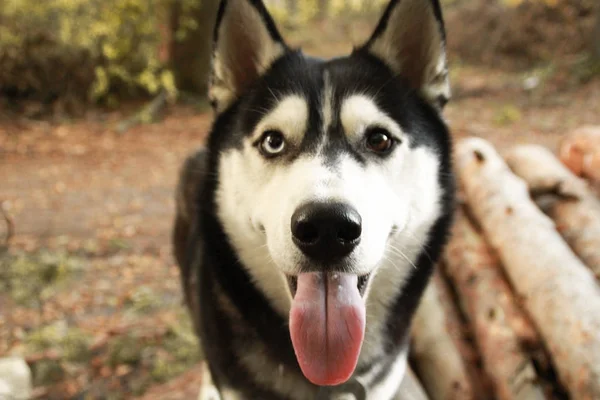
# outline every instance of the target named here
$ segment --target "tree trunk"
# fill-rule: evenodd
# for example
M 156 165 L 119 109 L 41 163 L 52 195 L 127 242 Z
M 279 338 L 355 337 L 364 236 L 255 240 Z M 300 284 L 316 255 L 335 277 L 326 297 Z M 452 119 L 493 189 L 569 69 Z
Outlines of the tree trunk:
M 596 6 L 596 21 L 595 26 L 591 40 L 592 57 L 595 62 L 600 62 L 600 6 Z
M 191 0 L 175 0 L 172 5 L 170 18 L 171 26 L 171 38 L 170 49 L 171 67 L 173 71 L 177 88 L 185 92 L 206 96 L 208 87 L 208 79 L 210 72 L 210 65 L 212 53 L 212 40 L 219 0 L 194 0 L 198 3 L 193 7 L 186 6 Z M 196 29 L 184 28 L 181 20 L 186 17 L 190 17 L 195 21 Z M 184 38 L 180 37 L 181 31 L 185 32 Z
M 553 192 L 557 195 L 549 201 L 544 203 L 544 210 L 556 223 L 559 231 L 574 251 L 599 279 L 600 277 L 600 204 L 595 196 L 589 190 L 586 183 L 572 173 L 548 150 L 542 146 L 532 145 L 523 145 L 515 147 L 507 156 L 507 163 L 515 173 L 527 182 L 531 191 L 535 193 Z
M 457 171 L 470 208 L 492 246 L 499 255 L 508 276 L 546 344 L 560 378 L 574 399 L 589 400 L 600 398 L 600 342 L 597 337 L 600 330 L 600 288 L 589 270 L 573 253 L 557 232 L 551 219 L 542 213 L 531 200 L 525 183 L 513 174 L 504 161 L 488 141 L 478 138 L 468 138 L 459 142 L 456 149 Z
M 461 335 L 457 331 L 458 317 L 450 306 L 449 302 L 442 301 L 438 275 L 433 277 L 425 291 L 419 307 L 415 315 L 412 328 L 412 351 L 417 371 L 429 396 L 434 400 L 461 399 L 472 399 L 476 398 L 466 366 L 459 347 L 455 341 L 456 337 Z
M 318 5 L 319 8 L 318 13 L 318 18 L 323 19 L 327 18 L 329 13 L 329 0 L 319 0 Z
M 496 397 L 500 400 L 524 400 L 545 399 L 544 393 L 531 359 L 522 349 L 522 343 L 526 343 L 526 348 L 540 348 L 541 344 L 539 336 L 518 306 L 511 291 L 500 270 L 500 262 L 485 241 L 477 232 L 465 214 L 459 210 L 453 228 L 451 239 L 444 252 L 444 262 L 447 273 L 456 289 L 462 309 L 470 321 L 485 371 L 490 376 Z

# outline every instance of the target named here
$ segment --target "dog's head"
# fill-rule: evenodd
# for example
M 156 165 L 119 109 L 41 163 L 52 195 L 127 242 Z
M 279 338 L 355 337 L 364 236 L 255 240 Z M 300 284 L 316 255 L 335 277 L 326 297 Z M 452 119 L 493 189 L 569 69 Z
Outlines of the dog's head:
M 325 61 L 309 58 L 285 44 L 261 0 L 228 0 L 221 3 L 216 26 L 210 97 L 217 115 L 209 146 L 218 156 L 216 200 L 218 216 L 244 266 L 261 289 L 281 311 L 291 311 L 290 328 L 299 363 L 308 379 L 318 384 L 334 384 L 346 380 L 354 368 L 364 333 L 364 297 L 369 295 L 369 283 L 385 260 L 401 260 L 393 264 L 400 276 L 407 276 L 429 230 L 444 211 L 443 171 L 449 164 L 449 137 L 440 114 L 450 95 L 445 50 L 445 33 L 438 0 L 392 0 L 370 39 L 347 56 Z M 337 358 L 333 367 L 322 357 Z

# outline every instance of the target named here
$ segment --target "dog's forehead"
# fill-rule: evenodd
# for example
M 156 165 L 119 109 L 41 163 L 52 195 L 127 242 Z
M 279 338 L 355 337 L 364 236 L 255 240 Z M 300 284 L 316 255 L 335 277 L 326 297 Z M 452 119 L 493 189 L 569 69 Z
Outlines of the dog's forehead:
M 398 103 L 398 99 L 403 99 L 402 93 L 410 91 L 402 82 L 394 79 L 396 76 L 382 63 L 373 58 L 354 54 L 347 56 L 326 60 L 305 56 L 300 53 L 294 53 L 281 59 L 266 75 L 260 84 L 258 92 L 262 95 L 254 97 L 255 101 L 263 102 L 267 109 L 275 107 L 277 102 L 285 96 L 294 95 L 302 97 L 306 101 L 309 108 L 317 112 L 328 122 L 335 116 L 331 113 L 335 111 L 340 112 L 345 100 L 358 94 L 371 98 L 378 107 L 385 108 L 386 93 L 393 92 L 394 102 Z
M 342 110 L 358 105 L 354 98 L 359 96 L 363 99 L 362 104 L 369 110 L 379 109 L 379 113 L 383 114 L 383 104 L 378 100 L 385 100 L 385 85 L 391 81 L 392 76 L 388 69 L 364 61 L 359 57 L 348 56 L 329 60 L 322 60 L 295 54 L 284 58 L 275 64 L 256 87 L 246 109 L 253 113 L 253 121 L 257 126 L 262 119 L 281 113 L 283 104 L 299 104 L 299 99 L 305 104 L 298 108 L 297 118 L 306 118 L 307 137 L 323 135 L 342 126 Z M 404 88 L 397 88 L 396 94 Z

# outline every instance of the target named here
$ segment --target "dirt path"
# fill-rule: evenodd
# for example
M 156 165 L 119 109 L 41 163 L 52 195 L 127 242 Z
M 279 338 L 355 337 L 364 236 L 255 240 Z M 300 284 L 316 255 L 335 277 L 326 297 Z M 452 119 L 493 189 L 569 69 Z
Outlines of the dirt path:
M 118 113 L 108 121 L 81 121 L 63 125 L 53 125 L 42 122 L 22 122 L 0 127 L 0 180 L 2 184 L 1 199 L 9 201 L 17 230 L 17 239 L 25 237 L 44 239 L 65 235 L 75 238 L 100 239 L 111 237 L 131 238 L 146 244 L 151 243 L 158 244 L 167 239 L 173 208 L 173 187 L 179 166 L 187 153 L 194 148 L 201 145 L 209 127 L 210 116 L 205 114 L 195 115 L 191 109 L 178 108 L 159 124 L 138 127 L 122 135 L 111 132 L 111 122 L 118 119 Z

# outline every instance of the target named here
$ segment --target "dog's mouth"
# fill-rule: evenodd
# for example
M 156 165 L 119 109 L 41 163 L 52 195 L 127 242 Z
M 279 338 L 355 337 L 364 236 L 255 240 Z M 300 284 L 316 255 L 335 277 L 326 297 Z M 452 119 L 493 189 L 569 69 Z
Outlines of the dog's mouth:
M 358 276 L 358 281 L 357 286 L 360 296 L 363 297 L 366 291 L 367 285 L 369 281 L 371 274 L 367 274 Z M 298 276 L 286 275 L 287 280 L 288 284 L 292 297 L 295 298 L 298 286 Z

